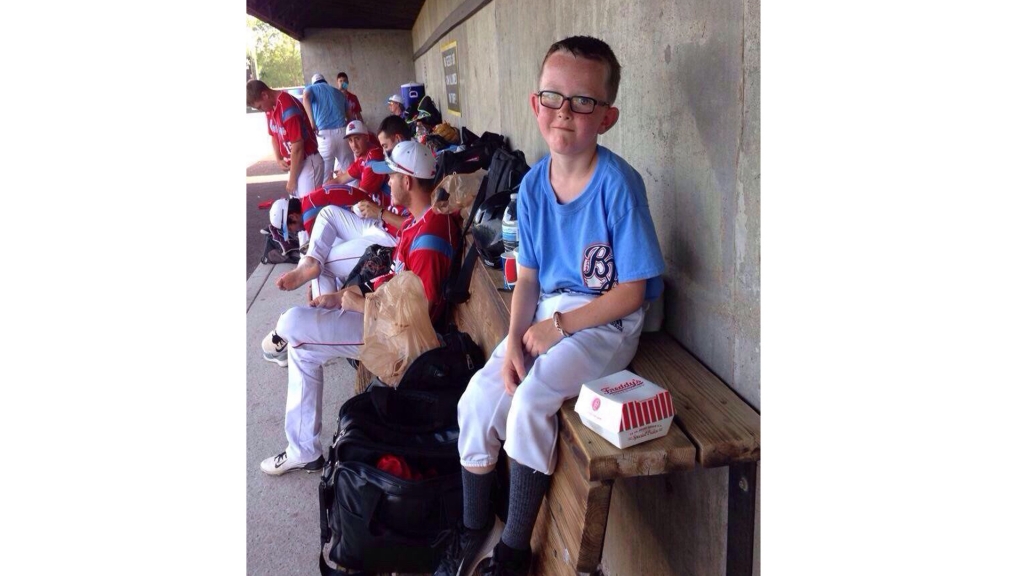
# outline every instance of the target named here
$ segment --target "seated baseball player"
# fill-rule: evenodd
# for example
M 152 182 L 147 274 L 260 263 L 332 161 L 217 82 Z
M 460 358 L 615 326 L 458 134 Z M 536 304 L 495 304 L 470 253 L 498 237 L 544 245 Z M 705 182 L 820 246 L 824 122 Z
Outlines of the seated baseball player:
M 412 139 L 412 132 L 407 123 L 400 116 L 392 115 L 384 118 L 379 127 L 377 135 L 385 154 L 389 154 L 396 144 L 400 142 Z
M 348 124 L 346 136 L 357 158 L 350 167 L 346 180 L 335 180 L 324 185 L 324 190 L 333 189 L 347 184 L 364 193 L 366 198 L 355 203 L 351 211 L 329 206 L 317 211 L 315 221 L 310 228 L 310 248 L 297 267 L 278 278 L 276 284 L 281 290 L 293 290 L 316 278 L 312 286 L 312 297 L 336 290 L 336 280 L 345 278 L 369 245 L 396 246 L 399 228 L 410 213 L 403 206 L 392 201 L 390 187 L 385 185 L 385 175 L 374 173 L 369 163 L 385 159 L 380 146 L 375 146 L 362 122 L 355 120 Z M 274 361 L 283 362 L 283 357 Z M 304 221 L 308 221 L 304 210 Z
M 286 450 L 261 462 L 261 471 L 271 475 L 280 475 L 293 470 L 317 471 L 324 465 L 320 440 L 323 364 L 338 357 L 358 358 L 363 344 L 363 315 L 365 300 L 358 287 L 352 286 L 339 291 L 323 293 L 313 299 L 312 306 L 292 307 L 279 318 L 275 332 L 287 342 L 288 385 L 285 419 Z M 399 143 L 385 162 L 373 163 L 375 172 L 388 174 L 395 201 L 409 208 L 411 216 L 402 223 L 398 244 L 394 251 L 392 272 L 374 280 L 372 288 L 377 289 L 395 274 L 407 270 L 416 274 L 423 284 L 432 320 L 437 321 L 443 312 L 442 282 L 448 276 L 451 260 L 460 230 L 459 216 L 439 214 L 431 209 L 430 199 L 436 167 L 433 156 L 424 145 L 411 141 Z M 327 207 L 321 213 L 314 228 L 314 236 L 324 215 L 335 207 Z
M 352 207 L 360 202 L 369 198 L 364 192 L 347 185 L 329 185 L 317 189 L 301 199 L 293 198 L 284 198 L 276 200 L 271 206 L 269 215 L 271 224 L 287 238 L 291 235 L 297 235 L 300 244 L 306 244 L 309 240 L 316 217 L 325 206 Z
M 512 298 L 508 336 L 496 346 L 486 364 L 473 376 L 458 405 L 459 452 L 463 470 L 463 517 L 434 576 L 471 575 L 478 566 L 484 574 L 529 575 L 533 554 L 530 545 L 533 528 L 557 462 L 558 410 L 566 400 L 579 394 L 581 384 L 626 368 L 637 349 L 644 317 L 643 302 L 661 292 L 660 276 L 665 267 L 641 175 L 627 161 L 596 142 L 618 122 L 619 109 L 614 106 L 622 69 L 610 46 L 592 37 L 570 37 L 552 45 L 542 61 L 537 91 L 529 95 L 531 108 L 549 152 L 522 179 L 518 198 L 519 272 Z M 505 450 L 509 462 L 508 513 L 505 525 L 497 518 L 491 496 L 499 450 Z

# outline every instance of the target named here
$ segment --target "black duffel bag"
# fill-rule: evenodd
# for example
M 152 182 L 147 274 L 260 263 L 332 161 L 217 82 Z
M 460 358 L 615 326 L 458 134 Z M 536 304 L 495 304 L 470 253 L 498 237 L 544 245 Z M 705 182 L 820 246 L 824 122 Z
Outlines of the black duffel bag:
M 344 568 L 376 572 L 432 572 L 439 562 L 448 538 L 462 514 L 461 469 L 457 447 L 458 429 L 453 427 L 439 430 L 397 431 L 381 420 L 366 392 L 346 401 L 339 413 L 339 427 L 328 453 L 327 463 L 322 473 L 319 491 L 321 512 L 321 543 L 328 545 L 327 557 Z M 425 475 L 421 480 L 404 479 L 377 468 L 376 464 L 383 455 L 401 457 L 409 467 Z M 321 551 L 319 562 L 321 574 L 325 576 L 340 576 L 348 573 L 328 566 Z
M 485 360 L 482 349 L 464 332 L 452 329 L 442 337 L 442 346 L 425 352 L 415 359 L 409 366 L 396 387 L 389 387 L 375 377 L 367 390 L 381 419 L 395 429 L 412 431 L 445 428 L 457 424 L 457 404 L 472 375 L 482 367 Z

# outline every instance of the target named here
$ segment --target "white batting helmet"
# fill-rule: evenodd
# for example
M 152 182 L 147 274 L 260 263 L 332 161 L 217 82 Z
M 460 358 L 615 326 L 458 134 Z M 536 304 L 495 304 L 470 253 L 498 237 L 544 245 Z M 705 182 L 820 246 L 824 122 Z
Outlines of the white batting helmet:
M 287 217 L 289 205 L 289 198 L 283 198 L 275 201 L 270 208 L 270 221 L 271 225 L 280 230 L 285 240 L 287 240 L 289 233 L 287 225 Z

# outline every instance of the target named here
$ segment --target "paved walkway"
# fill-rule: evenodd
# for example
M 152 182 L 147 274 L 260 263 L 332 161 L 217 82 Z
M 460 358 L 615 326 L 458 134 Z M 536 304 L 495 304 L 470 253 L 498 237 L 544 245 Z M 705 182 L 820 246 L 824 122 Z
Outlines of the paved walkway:
M 275 325 L 279 315 L 292 306 L 305 305 L 305 288 L 283 293 L 273 283 L 275 279 L 294 265 L 260 265 L 248 277 L 246 288 L 247 418 L 246 472 L 247 494 L 247 573 L 251 576 L 311 576 L 318 573 L 317 556 L 319 547 L 318 474 L 293 472 L 280 477 L 269 477 L 259 470 L 261 460 L 283 450 L 286 445 L 283 424 L 287 386 L 287 369 L 262 358 L 261 341 Z M 356 372 L 342 359 L 326 366 L 321 440 L 325 450 L 336 429 L 337 412 L 344 400 L 353 395 Z

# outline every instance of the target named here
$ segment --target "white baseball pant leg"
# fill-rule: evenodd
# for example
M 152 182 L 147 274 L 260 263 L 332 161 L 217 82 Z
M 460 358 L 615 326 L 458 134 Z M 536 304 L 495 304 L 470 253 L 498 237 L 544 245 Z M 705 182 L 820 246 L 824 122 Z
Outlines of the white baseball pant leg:
M 375 244 L 394 247 L 398 241 L 383 229 L 376 220 L 361 218 L 346 208 L 335 206 L 326 206 L 317 215 L 310 237 L 310 246 L 306 254 L 320 263 L 321 275 L 312 282 L 313 297 L 337 290 L 363 254 L 368 246 Z
M 322 187 L 324 179 L 324 164 L 323 159 L 318 153 L 304 157 L 303 166 L 298 177 L 296 191 L 294 195 L 297 198 L 302 198 L 318 188 Z
M 288 384 L 285 419 L 285 432 L 288 442 L 287 455 L 290 462 L 310 462 L 323 455 L 320 440 L 323 383 L 323 365 L 330 360 L 341 357 L 358 358 L 363 342 L 363 314 L 357 312 L 307 307 L 293 307 L 280 316 L 276 328 L 277 333 L 288 342 Z
M 320 129 L 317 137 L 318 143 L 318 149 L 324 161 L 324 171 L 325 179 L 331 177 L 336 166 L 341 166 L 344 158 L 344 151 L 348 151 L 351 156 L 351 150 L 344 138 L 344 127 L 332 129 Z
M 643 322 L 643 312 L 641 308 L 621 320 L 621 328 L 614 323 L 583 330 L 559 341 L 547 352 L 536 358 L 526 357 L 528 373 L 511 398 L 505 393 L 501 370 L 506 354 L 507 337 L 496 348 L 484 367 L 473 376 L 458 405 L 460 461 L 464 467 L 490 466 L 496 463 L 501 441 L 505 440 L 505 450 L 509 457 L 521 464 L 545 474 L 552 474 L 556 466 L 557 412 L 567 399 L 577 396 L 583 383 L 623 370 L 635 355 Z M 567 312 L 590 302 L 595 296 L 568 293 L 541 296 L 534 322 L 550 318 L 554 311 Z

